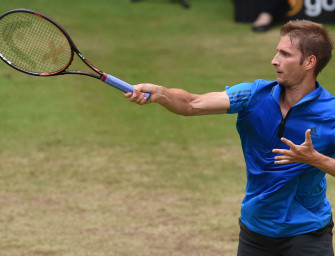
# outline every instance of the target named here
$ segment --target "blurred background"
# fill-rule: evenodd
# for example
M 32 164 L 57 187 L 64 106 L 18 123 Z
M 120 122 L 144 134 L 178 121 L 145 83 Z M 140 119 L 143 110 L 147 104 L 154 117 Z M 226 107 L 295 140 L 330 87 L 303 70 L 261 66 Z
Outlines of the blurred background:
M 80 76 L 63 76 L 44 78 L 29 76 L 18 72 L 1 62 L 0 67 L 0 255 L 5 256 L 127 256 L 131 255 L 146 256 L 193 256 L 236 255 L 239 228 L 238 223 L 240 205 L 245 191 L 245 166 L 235 125 L 236 115 L 192 117 L 175 116 L 156 104 L 140 106 L 128 102 L 119 91 L 94 79 Z M 161 0 L 145 0 L 133 2 L 126 0 L 60 0 L 54 1 L 36 0 L 1 1 L 0 13 L 17 8 L 33 9 L 50 17 L 64 27 L 85 57 L 100 69 L 132 84 L 147 82 L 184 89 L 194 93 L 225 90 L 225 86 L 243 82 L 251 82 L 259 78 L 273 80 L 277 77 L 270 63 L 275 53 L 279 37 L 280 24 L 275 25 L 265 33 L 253 33 L 249 23 L 235 22 L 233 0 L 187 0 L 191 8 L 183 8 L 179 1 Z M 317 79 L 330 92 L 335 93 L 334 60 Z M 330 177 L 328 195 L 331 202 L 335 202 L 335 183 Z M 327 24 L 331 34 L 335 35 L 335 25 Z

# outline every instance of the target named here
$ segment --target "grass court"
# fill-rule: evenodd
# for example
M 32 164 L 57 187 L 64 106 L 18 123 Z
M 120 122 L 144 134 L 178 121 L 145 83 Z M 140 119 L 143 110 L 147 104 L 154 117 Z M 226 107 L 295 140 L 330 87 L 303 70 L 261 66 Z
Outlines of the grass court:
M 122 93 L 94 79 L 80 76 L 60 76 L 52 78 L 33 77 L 18 72 L 1 62 L 0 67 L 0 256 L 199 256 L 236 255 L 239 228 L 238 223 L 239 211 L 245 188 L 245 166 L 235 125 L 236 115 L 223 115 L 196 117 L 175 116 L 157 105 L 138 106 L 123 98 Z M 270 63 L 275 53 L 279 37 L 279 26 L 264 34 L 253 34 L 249 24 L 238 24 L 234 22 L 233 0 L 189 0 L 191 7 L 188 11 L 170 0 L 145 0 L 134 3 L 127 0 L 60 0 L 54 1 L 36 0 L 1 1 L 0 13 L 16 8 L 34 9 L 51 17 L 67 30 L 77 46 L 87 59 L 100 69 L 132 84 L 148 82 L 184 89 L 196 93 L 225 90 L 225 86 L 261 78 L 271 80 L 276 79 L 274 69 Z M 335 94 L 335 65 L 333 60 L 317 80 L 328 90 Z M 328 198 L 335 204 L 335 180 L 328 176 Z M 328 25 L 331 32 L 335 38 L 335 25 Z

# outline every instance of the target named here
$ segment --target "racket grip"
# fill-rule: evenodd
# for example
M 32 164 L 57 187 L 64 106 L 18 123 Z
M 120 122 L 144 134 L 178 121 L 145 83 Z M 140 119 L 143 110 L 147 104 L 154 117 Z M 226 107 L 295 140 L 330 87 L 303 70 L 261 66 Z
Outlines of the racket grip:
M 101 81 L 102 81 L 122 91 L 126 93 L 128 92 L 132 92 L 134 91 L 134 87 L 131 85 L 113 76 L 106 73 L 104 73 L 101 79 Z M 148 100 L 151 94 L 146 92 L 145 95 L 146 99 Z

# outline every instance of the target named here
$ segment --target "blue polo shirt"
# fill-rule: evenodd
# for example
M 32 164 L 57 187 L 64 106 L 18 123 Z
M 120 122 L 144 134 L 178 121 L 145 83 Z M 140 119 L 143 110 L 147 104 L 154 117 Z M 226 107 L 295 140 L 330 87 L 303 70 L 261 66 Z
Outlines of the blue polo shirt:
M 310 129 L 314 148 L 321 153 L 332 157 L 335 153 L 335 98 L 317 83 L 314 91 L 307 95 L 291 108 L 286 117 L 282 118 L 279 102 L 282 87 L 275 81 L 256 80 L 252 83 L 242 83 L 231 87 L 227 86 L 226 91 L 230 100 L 230 108 L 228 113 L 238 113 L 237 124 L 236 124 L 240 137 L 247 170 L 247 179 L 246 194 L 241 206 L 241 221 L 251 230 L 260 234 L 272 237 L 288 237 L 317 230 L 325 226 L 331 219 L 331 207 L 326 195 L 327 184 L 324 172 L 310 165 L 298 163 L 279 165 L 274 165 L 274 158 L 276 154 L 272 153 L 273 148 L 289 148 L 279 138 L 284 137 L 299 145 L 304 142 L 306 129 Z

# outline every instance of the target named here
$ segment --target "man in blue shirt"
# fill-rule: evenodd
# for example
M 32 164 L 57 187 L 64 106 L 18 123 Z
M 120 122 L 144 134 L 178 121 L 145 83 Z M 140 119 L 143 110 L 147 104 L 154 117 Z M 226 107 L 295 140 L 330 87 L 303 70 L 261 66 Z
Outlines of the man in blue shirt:
M 213 92 L 202 95 L 192 94 L 180 89 L 171 89 L 161 86 L 149 84 L 136 85 L 133 93 L 126 93 L 125 97 L 139 104 L 154 102 L 159 103 L 173 113 L 190 116 L 194 115 L 238 113 L 237 128 L 240 136 L 247 169 L 247 179 L 246 194 L 241 207 L 241 211 L 238 256 L 334 256 L 332 244 L 332 231 L 333 225 L 331 207 L 326 195 L 326 173 L 335 176 L 335 161 L 332 157 L 335 153 L 335 98 L 316 81 L 318 75 L 331 59 L 333 43 L 328 31 L 321 25 L 306 21 L 290 21 L 281 28 L 281 39 L 277 47 L 277 52 L 272 62 L 277 74 L 276 81 L 257 80 L 252 83 L 242 83 L 228 88 L 223 92 Z M 143 92 L 148 92 L 152 95 L 147 101 Z

